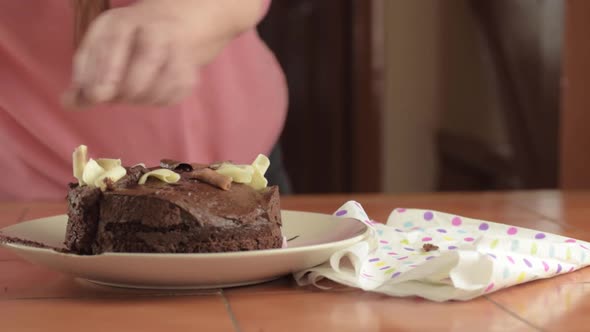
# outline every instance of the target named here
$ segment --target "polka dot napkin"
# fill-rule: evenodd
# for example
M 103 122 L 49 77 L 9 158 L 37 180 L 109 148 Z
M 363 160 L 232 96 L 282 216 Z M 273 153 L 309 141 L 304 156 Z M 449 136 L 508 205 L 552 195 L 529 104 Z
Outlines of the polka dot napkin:
M 356 219 L 368 225 L 373 230 L 367 239 L 336 253 L 325 264 L 293 274 L 299 285 L 313 284 L 321 288 L 319 281 L 325 278 L 353 287 L 394 296 L 418 296 L 435 301 L 468 300 L 504 288 L 542 278 L 547 278 L 579 269 L 590 264 L 590 243 L 548 233 L 449 214 L 436 211 L 398 208 L 391 213 L 385 226 L 371 221 L 359 203 L 350 200 L 334 213 L 338 217 Z

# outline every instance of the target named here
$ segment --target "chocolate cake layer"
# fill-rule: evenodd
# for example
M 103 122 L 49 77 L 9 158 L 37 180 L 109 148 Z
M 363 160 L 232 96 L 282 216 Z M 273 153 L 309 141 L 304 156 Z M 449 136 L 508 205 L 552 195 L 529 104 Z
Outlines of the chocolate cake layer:
M 65 243 L 68 249 L 81 254 L 97 254 L 105 252 L 195 253 L 200 252 L 220 252 L 278 248 L 282 246 L 279 194 L 277 186 L 257 191 L 248 186 L 235 183 L 227 191 L 190 178 L 188 173 L 180 172 L 182 178 L 176 183 L 170 184 L 151 178 L 143 185 L 138 185 L 137 181 L 147 169 L 137 167 L 128 170 L 128 174 L 104 192 L 95 188 L 72 186 L 68 194 L 69 210 L 68 214 L 69 218 Z

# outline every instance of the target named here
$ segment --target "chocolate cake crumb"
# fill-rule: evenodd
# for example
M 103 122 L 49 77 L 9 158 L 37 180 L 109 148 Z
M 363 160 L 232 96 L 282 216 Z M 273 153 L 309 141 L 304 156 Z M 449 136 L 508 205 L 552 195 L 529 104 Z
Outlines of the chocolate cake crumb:
M 439 249 L 439 247 L 435 245 L 430 243 L 427 243 L 423 245 L 423 250 L 426 252 L 434 251 Z
M 57 249 L 57 248 L 49 246 L 45 244 L 38 242 L 25 239 L 18 238 L 16 237 L 12 237 L 2 234 L 0 234 L 0 243 L 4 243 L 21 245 L 38 248 L 49 249 Z
M 115 184 L 112 179 L 111 179 L 107 177 L 103 180 L 106 186 L 106 191 L 113 191 L 115 188 Z

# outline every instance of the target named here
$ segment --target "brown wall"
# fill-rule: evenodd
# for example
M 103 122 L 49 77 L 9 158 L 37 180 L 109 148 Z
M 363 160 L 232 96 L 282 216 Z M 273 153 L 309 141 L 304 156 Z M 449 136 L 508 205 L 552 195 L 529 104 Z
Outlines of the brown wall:
M 590 1 L 584 0 L 568 0 L 566 8 L 566 30 L 564 58 L 564 71 L 562 83 L 562 88 L 561 139 L 561 187 L 569 189 L 590 189 L 590 63 Z

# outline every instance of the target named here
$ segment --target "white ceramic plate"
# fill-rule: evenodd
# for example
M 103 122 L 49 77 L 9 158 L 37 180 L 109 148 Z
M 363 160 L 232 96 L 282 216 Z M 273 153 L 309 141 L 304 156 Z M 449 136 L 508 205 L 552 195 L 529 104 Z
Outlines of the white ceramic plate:
M 61 253 L 48 249 L 35 248 L 17 244 L 2 244 L 30 262 L 83 279 L 98 283 L 116 286 L 140 288 L 209 288 L 228 287 L 258 283 L 270 280 L 315 266 L 327 261 L 334 252 L 347 247 L 363 239 L 368 231 L 366 226 L 355 220 L 314 213 L 291 211 L 282 211 L 283 233 L 287 238 L 298 237 L 288 243 L 290 248 L 230 253 L 169 254 L 108 253 L 92 256 L 83 256 Z M 51 217 L 24 222 L 0 230 L 5 235 L 39 242 L 54 247 L 63 247 L 67 219 L 65 215 Z

